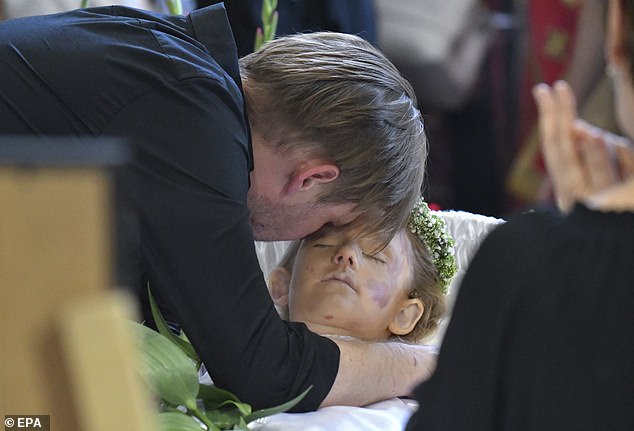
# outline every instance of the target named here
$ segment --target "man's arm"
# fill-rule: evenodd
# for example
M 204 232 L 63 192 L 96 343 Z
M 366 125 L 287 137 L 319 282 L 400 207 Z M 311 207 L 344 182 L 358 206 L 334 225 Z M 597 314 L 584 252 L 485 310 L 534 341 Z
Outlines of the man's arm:
M 332 336 L 333 341 L 338 345 L 341 352 L 338 372 L 332 388 L 322 403 L 321 407 L 332 405 L 363 405 L 398 396 L 408 396 L 419 383 L 429 378 L 435 369 L 437 350 L 432 346 L 413 345 L 397 342 L 371 342 L 345 337 Z

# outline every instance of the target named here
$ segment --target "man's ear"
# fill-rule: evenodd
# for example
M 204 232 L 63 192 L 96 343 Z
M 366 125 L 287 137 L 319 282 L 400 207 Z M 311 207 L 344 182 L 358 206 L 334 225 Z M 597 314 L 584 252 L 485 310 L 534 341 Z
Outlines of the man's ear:
M 276 267 L 271 272 L 269 278 L 269 291 L 275 305 L 279 307 L 286 307 L 288 304 L 288 295 L 291 276 L 290 272 L 281 267 Z
M 388 330 L 395 335 L 406 335 L 413 331 L 414 328 L 422 316 L 424 311 L 424 305 L 422 301 L 416 297 L 412 299 L 408 299 L 402 302 L 398 313 L 392 320 L 388 326 Z
M 299 169 L 293 173 L 286 188 L 286 191 L 305 191 L 311 189 L 314 185 L 325 184 L 335 180 L 339 175 L 339 169 L 336 165 L 330 164 L 320 164 L 315 166 Z

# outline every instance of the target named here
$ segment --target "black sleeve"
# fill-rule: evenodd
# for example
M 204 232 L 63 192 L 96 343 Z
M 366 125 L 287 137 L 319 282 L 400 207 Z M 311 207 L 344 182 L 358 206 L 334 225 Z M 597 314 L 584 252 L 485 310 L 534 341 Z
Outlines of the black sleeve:
M 314 386 L 297 410 L 315 410 L 330 390 L 338 369 L 339 351 L 335 343 L 308 331 L 304 325 L 288 324 L 280 319 L 272 303 L 257 260 L 246 200 L 249 173 L 246 129 L 242 119 L 241 102 L 215 80 L 197 78 L 183 81 L 167 89 L 156 89 L 139 97 L 125 109 L 104 133 L 110 135 L 122 134 L 133 138 L 139 146 L 139 159 L 136 166 L 142 267 L 155 294 L 166 302 L 197 350 L 216 384 L 237 394 L 242 400 L 260 408 L 286 402 L 309 386 Z
M 486 238 L 465 275 L 439 355 L 437 370 L 431 379 L 416 389 L 416 397 L 420 402 L 420 408 L 408 425 L 408 430 L 528 430 L 560 429 L 593 430 L 597 429 L 624 430 L 634 429 L 634 333 L 623 328 L 633 328 L 634 285 L 634 216 L 585 211 L 565 217 L 554 214 L 535 214 L 518 217 L 499 227 Z
M 507 272 L 504 268 L 511 272 L 515 269 L 514 261 L 504 259 L 508 255 L 502 252 L 505 240 L 499 233 L 506 228 L 502 226 L 495 229 L 485 240 L 473 259 L 460 287 L 450 322 L 441 347 L 437 369 L 431 379 L 416 388 L 415 394 L 421 405 L 408 425 L 408 430 L 494 430 L 497 396 L 501 353 L 497 348 L 504 338 L 505 328 L 498 324 L 509 316 L 511 305 L 508 296 L 500 293 L 509 287 L 506 282 Z

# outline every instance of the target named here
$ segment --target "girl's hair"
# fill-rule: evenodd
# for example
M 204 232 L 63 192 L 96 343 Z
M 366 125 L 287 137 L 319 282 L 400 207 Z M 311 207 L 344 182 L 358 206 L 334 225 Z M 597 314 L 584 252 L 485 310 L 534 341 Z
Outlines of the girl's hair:
M 241 74 L 245 91 L 249 121 L 252 127 L 281 152 L 289 149 L 300 150 L 309 156 L 324 159 L 338 166 L 341 174 L 319 197 L 321 203 L 353 202 L 357 205 L 355 210 L 369 218 L 367 226 L 386 232 L 389 240 L 405 222 L 420 193 L 423 184 L 425 163 L 428 151 L 423 122 L 412 87 L 391 62 L 368 42 L 354 35 L 326 32 L 316 32 L 282 37 L 266 43 L 261 49 L 240 59 Z
M 445 297 L 440 286 L 441 280 L 428 249 L 420 238 L 405 228 L 412 252 L 412 280 L 408 292 L 408 298 L 419 298 L 424 306 L 424 313 L 410 334 L 399 336 L 393 335 L 392 338 L 399 339 L 409 342 L 418 342 L 433 334 L 446 311 L 446 304 Z M 292 241 L 278 265 L 292 273 L 295 258 L 301 244 L 301 240 Z M 282 318 L 288 320 L 288 307 L 278 310 Z
M 406 335 L 400 337 L 401 339 L 412 342 L 417 342 L 433 334 L 437 328 L 439 323 L 446 311 L 446 305 L 445 296 L 442 291 L 441 286 L 441 280 L 429 250 L 421 239 L 417 235 L 406 229 L 408 238 L 411 245 L 413 258 L 412 265 L 412 282 L 408 295 L 411 298 L 416 298 L 420 299 L 424 306 L 424 310 L 423 315 L 418 322 L 413 331 Z

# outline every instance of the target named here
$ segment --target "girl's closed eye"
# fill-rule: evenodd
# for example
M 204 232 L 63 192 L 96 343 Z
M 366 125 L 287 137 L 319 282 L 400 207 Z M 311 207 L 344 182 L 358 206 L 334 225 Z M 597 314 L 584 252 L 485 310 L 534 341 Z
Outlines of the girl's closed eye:
M 364 256 L 369 259 L 377 263 L 384 264 L 388 263 L 385 260 L 377 255 L 372 255 L 364 253 L 363 254 Z
M 323 248 L 334 247 L 334 245 L 323 243 L 317 243 L 313 244 L 313 247 L 319 248 Z

